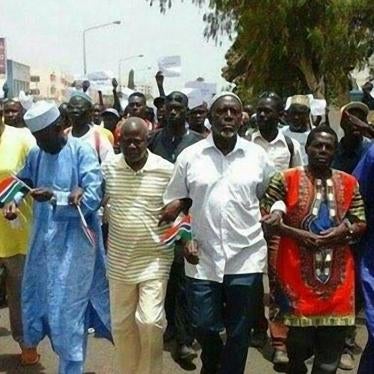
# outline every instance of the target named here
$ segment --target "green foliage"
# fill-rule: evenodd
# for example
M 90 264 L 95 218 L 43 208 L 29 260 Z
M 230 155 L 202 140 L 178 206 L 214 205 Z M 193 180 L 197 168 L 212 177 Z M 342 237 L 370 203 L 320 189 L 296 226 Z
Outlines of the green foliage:
M 235 41 L 226 56 L 227 65 L 223 70 L 223 75 L 228 81 L 236 83 L 238 92 L 247 95 L 255 95 L 265 90 L 274 90 L 283 95 L 305 92 L 310 92 L 317 96 L 332 99 L 342 100 L 348 90 L 348 73 L 356 66 L 362 67 L 367 61 L 368 57 L 374 50 L 374 0 L 368 0 L 246 0 L 207 0 L 210 10 L 203 16 L 206 23 L 205 36 L 219 42 L 222 35 L 229 35 Z M 160 8 L 163 12 L 172 5 L 171 0 L 159 0 Z M 192 0 L 196 5 L 201 5 L 205 0 Z

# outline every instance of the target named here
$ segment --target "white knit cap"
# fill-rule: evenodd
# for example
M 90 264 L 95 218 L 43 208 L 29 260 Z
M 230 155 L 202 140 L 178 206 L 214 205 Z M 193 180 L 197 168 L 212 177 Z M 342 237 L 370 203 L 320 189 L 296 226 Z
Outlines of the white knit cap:
M 242 103 L 241 99 L 237 95 L 232 92 L 228 91 L 224 91 L 217 94 L 212 98 L 209 104 L 209 109 L 211 109 L 214 104 L 221 98 L 226 96 L 230 96 L 234 98 L 242 105 Z
M 60 117 L 60 113 L 58 107 L 53 103 L 45 101 L 38 101 L 26 112 L 24 116 L 24 120 L 26 124 L 32 133 L 42 130 L 48 127 Z

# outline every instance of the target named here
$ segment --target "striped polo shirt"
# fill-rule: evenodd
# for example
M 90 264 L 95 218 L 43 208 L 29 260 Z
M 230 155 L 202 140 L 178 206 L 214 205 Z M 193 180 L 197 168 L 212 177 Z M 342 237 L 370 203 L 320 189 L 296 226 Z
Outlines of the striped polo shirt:
M 102 165 L 109 207 L 108 270 L 108 277 L 129 283 L 137 283 L 152 279 L 168 278 L 170 269 L 174 254 L 173 246 L 165 246 L 159 239 L 166 227 L 157 227 L 163 205 L 163 194 L 170 179 L 173 169 L 173 164 L 148 151 L 148 158 L 143 168 L 136 172 L 126 163 L 123 155 L 119 154 L 112 157 Z

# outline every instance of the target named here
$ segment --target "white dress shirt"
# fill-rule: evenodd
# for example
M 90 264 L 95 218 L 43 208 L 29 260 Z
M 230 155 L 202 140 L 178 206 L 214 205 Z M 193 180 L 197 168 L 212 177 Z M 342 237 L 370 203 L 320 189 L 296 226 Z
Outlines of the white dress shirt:
M 192 217 L 192 233 L 197 242 L 199 250 L 199 265 L 193 265 L 187 262 L 185 267 L 186 275 L 193 278 L 222 282 L 225 274 L 242 274 L 264 272 L 266 265 L 267 249 L 260 222 L 259 198 L 263 195 L 274 169 L 263 149 L 255 144 L 238 137 L 234 150 L 225 156 L 215 145 L 211 134 L 206 139 L 202 140 L 187 148 L 177 158 L 172 178 L 166 190 L 164 197 L 165 204 L 180 198 L 191 198 L 193 202 L 190 210 Z
M 291 138 L 294 148 L 294 153 L 291 161 L 291 155 L 285 137 L 281 131 L 278 131 L 277 137 L 270 142 L 264 139 L 259 131 L 257 131 L 252 134 L 251 140 L 260 146 L 265 150 L 268 155 L 269 159 L 273 162 L 276 171 L 281 171 L 291 168 L 301 166 L 303 165 L 302 159 L 302 155 L 299 143 L 295 140 Z

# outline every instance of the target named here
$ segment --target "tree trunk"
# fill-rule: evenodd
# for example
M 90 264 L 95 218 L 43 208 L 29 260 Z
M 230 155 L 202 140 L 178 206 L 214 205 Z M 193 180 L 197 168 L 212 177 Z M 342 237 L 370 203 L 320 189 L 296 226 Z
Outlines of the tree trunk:
M 304 76 L 306 82 L 314 97 L 318 99 L 324 99 L 326 95 L 325 87 L 324 78 L 323 76 L 318 77 L 313 70 L 311 62 L 304 57 L 301 57 L 297 65 L 300 70 Z

